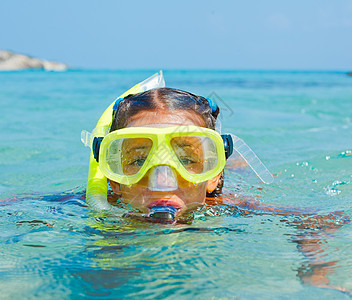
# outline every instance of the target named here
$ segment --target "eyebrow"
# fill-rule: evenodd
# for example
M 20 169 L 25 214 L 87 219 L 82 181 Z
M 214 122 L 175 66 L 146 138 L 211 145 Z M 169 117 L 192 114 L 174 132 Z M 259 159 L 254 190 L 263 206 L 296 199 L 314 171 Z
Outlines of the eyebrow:
M 182 141 L 178 142 L 177 141 L 175 142 L 176 146 L 177 146 L 181 148 L 190 147 L 194 149 L 196 149 L 200 148 L 200 145 L 201 143 L 197 141 L 198 142 L 190 143 L 186 141 Z
M 176 142 L 177 146 L 182 147 L 190 147 L 193 145 L 189 143 L 183 143 L 185 142 L 181 143 L 177 143 Z

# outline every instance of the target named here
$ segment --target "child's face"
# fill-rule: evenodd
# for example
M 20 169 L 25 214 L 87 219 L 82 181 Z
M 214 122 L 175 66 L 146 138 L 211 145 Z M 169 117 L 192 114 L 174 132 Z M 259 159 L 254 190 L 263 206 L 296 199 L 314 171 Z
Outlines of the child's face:
M 178 184 L 177 190 L 169 191 L 151 191 L 148 187 L 149 176 L 151 171 L 150 169 L 143 178 L 137 183 L 130 186 L 121 185 L 110 180 L 110 184 L 114 192 L 121 195 L 125 202 L 145 213 L 149 211 L 149 207 L 157 205 L 159 206 L 168 205 L 180 208 L 180 213 L 194 208 L 199 205 L 204 203 L 207 191 L 210 192 L 217 186 L 219 176 L 213 180 L 196 184 L 190 182 L 184 179 L 176 171 L 175 173 Z M 137 114 L 130 119 L 126 127 L 137 127 L 149 125 L 165 124 L 170 125 L 193 125 L 205 127 L 205 123 L 201 116 L 193 112 L 178 110 L 173 111 L 144 111 Z

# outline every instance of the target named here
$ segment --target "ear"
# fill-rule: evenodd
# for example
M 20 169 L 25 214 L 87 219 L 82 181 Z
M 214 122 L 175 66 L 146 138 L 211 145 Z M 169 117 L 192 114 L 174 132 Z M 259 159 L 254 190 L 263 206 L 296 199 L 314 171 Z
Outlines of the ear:
M 214 191 L 218 184 L 220 179 L 223 172 L 220 172 L 217 176 L 207 181 L 206 192 L 208 193 L 212 193 Z
M 121 195 L 121 191 L 120 184 L 109 179 L 108 178 L 111 187 L 113 191 L 116 195 Z

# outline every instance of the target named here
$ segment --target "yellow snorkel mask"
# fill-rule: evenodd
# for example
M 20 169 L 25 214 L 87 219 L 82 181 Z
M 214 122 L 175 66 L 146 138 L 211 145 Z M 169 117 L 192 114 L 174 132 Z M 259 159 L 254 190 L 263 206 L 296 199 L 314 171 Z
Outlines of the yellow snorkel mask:
M 99 150 L 99 166 L 103 174 L 111 180 L 126 185 L 131 185 L 137 183 L 144 177 L 148 170 L 152 169 L 158 166 L 168 166 L 175 170 L 186 180 L 193 183 L 198 183 L 206 181 L 213 178 L 219 174 L 225 166 L 226 160 L 223 140 L 219 134 L 213 130 L 196 126 L 172 126 L 163 128 L 147 127 L 130 127 L 114 131 L 105 136 L 101 143 Z

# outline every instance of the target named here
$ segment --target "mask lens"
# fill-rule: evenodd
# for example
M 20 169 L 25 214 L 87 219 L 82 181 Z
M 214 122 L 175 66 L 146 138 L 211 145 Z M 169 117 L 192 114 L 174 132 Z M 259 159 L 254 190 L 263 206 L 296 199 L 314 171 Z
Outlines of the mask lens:
M 124 138 L 122 139 L 116 139 L 111 142 L 107 150 L 106 160 L 109 168 L 114 173 L 120 175 L 136 175 L 143 166 L 148 157 L 151 150 L 153 143 L 151 139 L 145 138 Z
M 217 164 L 217 154 L 215 142 L 211 138 L 207 137 L 191 136 L 183 136 L 179 137 L 173 137 L 170 142 L 174 152 L 176 155 L 180 164 L 191 174 L 201 174 L 209 171 L 215 168 Z

